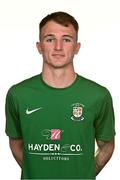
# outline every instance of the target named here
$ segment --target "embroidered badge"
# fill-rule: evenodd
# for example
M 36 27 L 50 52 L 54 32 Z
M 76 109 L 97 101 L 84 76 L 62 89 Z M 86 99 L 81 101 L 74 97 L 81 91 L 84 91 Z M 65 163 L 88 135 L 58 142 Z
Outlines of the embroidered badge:
M 74 121 L 80 121 L 84 120 L 83 113 L 84 105 L 79 103 L 74 103 L 76 104 L 72 104 L 72 114 L 71 119 Z

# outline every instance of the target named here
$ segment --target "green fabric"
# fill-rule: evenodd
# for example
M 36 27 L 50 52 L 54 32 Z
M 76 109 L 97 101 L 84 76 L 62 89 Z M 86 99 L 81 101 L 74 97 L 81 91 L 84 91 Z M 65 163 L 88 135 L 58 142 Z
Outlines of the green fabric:
M 6 132 L 9 137 L 23 139 L 24 143 L 24 150 L 21 179 L 95 179 L 95 163 L 94 159 L 95 143 L 95 139 L 107 141 L 111 140 L 115 136 L 114 123 L 114 116 L 111 96 L 108 90 L 94 82 L 84 78 L 84 77 L 78 75 L 74 83 L 68 87 L 64 88 L 54 88 L 47 85 L 42 79 L 42 74 L 40 74 L 11 87 L 8 92 L 6 100 Z

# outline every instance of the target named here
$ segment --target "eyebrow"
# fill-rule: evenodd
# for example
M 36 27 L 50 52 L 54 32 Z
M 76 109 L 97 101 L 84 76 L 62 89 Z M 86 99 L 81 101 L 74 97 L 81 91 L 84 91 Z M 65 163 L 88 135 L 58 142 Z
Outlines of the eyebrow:
M 51 36 L 55 36 L 52 34 L 48 34 L 43 37 L 44 38 Z
M 52 37 L 50 36 L 55 37 L 55 35 L 53 34 L 48 34 L 43 37 L 43 38 Z M 70 35 L 66 35 L 68 34 L 61 36 L 63 37 L 68 37 L 72 39 L 74 39 L 74 37 Z
M 68 37 L 72 39 L 74 39 L 74 37 L 70 35 L 63 35 L 63 37 Z

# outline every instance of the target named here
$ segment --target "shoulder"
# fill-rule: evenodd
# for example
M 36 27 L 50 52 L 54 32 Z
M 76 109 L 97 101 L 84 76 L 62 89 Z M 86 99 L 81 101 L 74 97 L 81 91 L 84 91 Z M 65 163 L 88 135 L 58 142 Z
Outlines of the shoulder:
M 22 92 L 23 90 L 25 94 L 25 91 L 29 89 L 30 88 L 31 88 L 36 85 L 38 78 L 39 80 L 39 75 L 37 75 L 32 77 L 31 77 L 20 82 L 11 86 L 8 91 L 7 95 L 10 96 L 8 95 L 12 96 L 10 95 L 14 96 Z
M 101 98 L 110 97 L 111 95 L 108 89 L 104 86 L 100 84 L 99 84 L 96 82 L 92 80 L 86 78 L 82 76 L 79 76 L 80 81 L 79 82 L 80 85 L 82 89 L 86 95 L 99 98 L 99 97 Z

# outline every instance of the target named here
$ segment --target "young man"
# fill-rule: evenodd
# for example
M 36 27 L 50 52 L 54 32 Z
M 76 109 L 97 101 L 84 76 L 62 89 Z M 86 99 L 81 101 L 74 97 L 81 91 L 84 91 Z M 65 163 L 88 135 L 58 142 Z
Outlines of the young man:
M 10 140 L 10 147 L 16 160 L 22 169 L 22 174 L 21 179 L 95 179 L 96 175 L 101 171 L 112 155 L 114 148 L 114 137 L 115 133 L 114 126 L 114 116 L 111 96 L 108 90 L 104 87 L 75 73 L 73 63 L 74 54 L 77 54 L 80 48 L 80 43 L 77 42 L 78 30 L 78 24 L 72 16 L 64 12 L 55 12 L 45 17 L 41 22 L 39 27 L 40 31 L 40 41 L 36 43 L 37 48 L 43 59 L 43 64 L 42 73 L 11 87 L 8 92 L 6 100 L 6 132 Z M 95 156 L 95 139 L 98 146 L 98 149 Z

